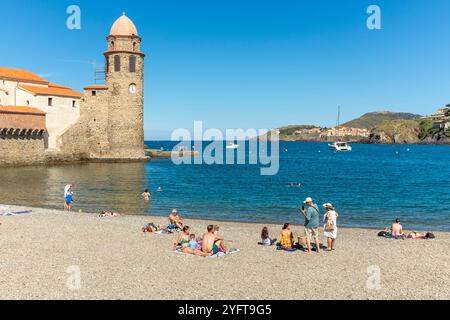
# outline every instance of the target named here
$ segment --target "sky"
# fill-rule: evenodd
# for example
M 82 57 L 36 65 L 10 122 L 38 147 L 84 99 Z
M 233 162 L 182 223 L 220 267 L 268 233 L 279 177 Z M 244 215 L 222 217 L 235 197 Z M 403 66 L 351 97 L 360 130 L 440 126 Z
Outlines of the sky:
M 142 51 L 146 54 L 145 77 L 145 139 L 169 139 L 172 131 L 178 128 L 192 129 L 194 121 L 203 121 L 205 128 L 232 129 L 270 129 L 293 124 L 313 124 L 327 127 L 336 125 L 337 109 L 340 104 L 342 121 L 350 120 L 368 112 L 389 110 L 429 115 L 450 101 L 450 0 L 307 0 L 252 1 L 242 0 L 194 0 L 98 1 L 33 0 L 11 1 L 0 0 L 2 10 L 0 66 L 30 70 L 54 82 L 80 90 L 93 82 L 93 61 L 99 67 L 103 66 L 106 38 L 113 23 L 124 11 L 134 22 L 143 40 Z M 366 23 L 368 18 L 367 9 L 373 3 L 381 8 L 382 30 L 368 30 Z M 81 30 L 68 30 L 66 8 L 77 4 L 81 10 Z

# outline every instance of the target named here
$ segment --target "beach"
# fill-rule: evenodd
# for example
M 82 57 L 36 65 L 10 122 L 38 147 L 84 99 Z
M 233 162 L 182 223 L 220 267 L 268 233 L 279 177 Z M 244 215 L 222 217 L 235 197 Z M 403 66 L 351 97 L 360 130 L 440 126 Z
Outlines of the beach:
M 33 210 L 30 214 L 6 217 L 0 216 L 0 266 L 2 273 L 0 280 L 0 299 L 109 299 L 113 300 L 136 299 L 140 300 L 167 299 L 232 299 L 253 300 L 290 299 L 294 300 L 331 299 L 450 299 L 450 293 L 450 234 L 437 232 L 435 240 L 393 240 L 377 237 L 377 230 L 363 229 L 340 229 L 336 252 L 308 253 L 300 251 L 291 253 L 276 251 L 274 247 L 263 247 L 257 245 L 263 224 L 253 223 L 216 222 L 186 219 L 195 235 L 202 235 L 208 224 L 215 223 L 221 225 L 221 233 L 228 241 L 229 247 L 241 249 L 239 253 L 219 258 L 203 258 L 173 253 L 172 248 L 176 235 L 151 235 L 142 233 L 141 228 L 145 223 L 152 222 L 164 224 L 167 220 L 159 217 L 123 216 L 116 218 L 99 218 L 96 214 L 78 213 L 66 213 L 53 210 L 8 206 L 16 211 Z M 269 225 L 269 230 L 274 236 L 278 236 L 281 225 Z M 70 285 L 74 270 L 80 275 L 76 286 Z M 301 231 L 299 226 L 292 226 L 296 237 Z

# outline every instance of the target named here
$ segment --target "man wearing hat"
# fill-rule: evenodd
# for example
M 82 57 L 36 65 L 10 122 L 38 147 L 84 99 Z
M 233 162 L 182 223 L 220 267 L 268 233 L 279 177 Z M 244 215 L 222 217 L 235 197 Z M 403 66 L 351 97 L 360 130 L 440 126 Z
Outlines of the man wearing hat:
M 305 218 L 305 234 L 307 243 L 307 247 L 308 253 L 311 253 L 311 238 L 314 238 L 317 249 L 317 253 L 320 253 L 319 225 L 319 220 L 320 212 L 318 207 L 310 196 L 304 202 L 307 206 L 307 208 L 302 207 L 301 211 Z

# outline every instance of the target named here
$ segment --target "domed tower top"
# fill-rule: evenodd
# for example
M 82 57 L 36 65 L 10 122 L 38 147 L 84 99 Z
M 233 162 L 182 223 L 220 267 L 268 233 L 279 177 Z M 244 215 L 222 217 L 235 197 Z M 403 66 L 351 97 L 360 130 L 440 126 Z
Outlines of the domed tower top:
M 110 36 L 133 36 L 137 37 L 138 36 L 138 32 L 136 27 L 132 20 L 127 17 L 124 12 L 122 16 L 118 19 L 115 22 L 112 27 L 110 32 Z

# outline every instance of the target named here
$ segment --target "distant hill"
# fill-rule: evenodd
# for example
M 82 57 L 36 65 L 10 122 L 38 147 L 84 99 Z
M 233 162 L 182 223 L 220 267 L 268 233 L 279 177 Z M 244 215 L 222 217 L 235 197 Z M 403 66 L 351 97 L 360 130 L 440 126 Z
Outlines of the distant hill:
M 368 113 L 356 119 L 341 125 L 342 127 L 348 127 L 366 129 L 370 130 L 380 125 L 383 121 L 398 120 L 405 120 L 416 119 L 422 116 L 416 114 L 406 113 L 389 112 L 385 112 L 376 112 Z

